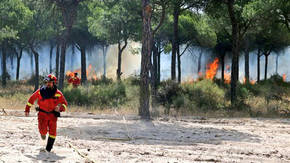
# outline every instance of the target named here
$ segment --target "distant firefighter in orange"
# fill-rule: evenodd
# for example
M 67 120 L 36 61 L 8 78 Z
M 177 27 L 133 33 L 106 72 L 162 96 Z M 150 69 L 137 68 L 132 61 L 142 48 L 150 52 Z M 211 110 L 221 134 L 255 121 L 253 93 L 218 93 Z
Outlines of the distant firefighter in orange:
M 74 75 L 73 76 L 69 78 L 68 83 L 73 85 L 74 88 L 77 88 L 80 84 L 81 81 L 79 77 L 78 78 L 78 73 L 74 73 Z

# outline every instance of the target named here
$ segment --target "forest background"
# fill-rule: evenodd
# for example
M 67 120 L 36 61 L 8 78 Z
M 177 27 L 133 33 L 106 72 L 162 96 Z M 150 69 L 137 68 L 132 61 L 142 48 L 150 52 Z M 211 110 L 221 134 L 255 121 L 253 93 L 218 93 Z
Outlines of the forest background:
M 1 88 L 0 90 L 2 109 L 23 109 L 27 99 L 33 91 L 39 88 L 43 77 L 50 73 L 54 73 L 59 78 L 58 85 L 63 92 L 73 110 L 87 110 L 95 112 L 103 112 L 115 110 L 138 114 L 144 119 L 163 114 L 184 115 L 229 116 L 289 116 L 290 112 L 289 85 L 289 72 L 288 65 L 289 61 L 290 29 L 290 2 L 286 0 L 174 0 L 129 0 L 106 0 L 102 1 L 86 0 L 1 0 L 0 7 Z M 82 86 L 75 89 L 67 84 L 67 80 L 73 72 L 77 72 L 81 75 Z

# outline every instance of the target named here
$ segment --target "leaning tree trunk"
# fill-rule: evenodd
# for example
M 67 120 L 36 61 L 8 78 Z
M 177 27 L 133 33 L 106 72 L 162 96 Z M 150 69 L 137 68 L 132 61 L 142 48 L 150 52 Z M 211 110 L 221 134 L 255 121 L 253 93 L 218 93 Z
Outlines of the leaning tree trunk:
M 179 44 L 178 41 L 179 34 L 178 36 L 178 29 L 179 13 L 179 7 L 176 3 L 174 7 L 173 18 L 174 16 L 173 29 L 174 30 L 173 33 L 172 48 L 172 52 L 171 69 L 171 80 L 176 80 L 176 56 L 178 55 L 176 55 Z
M 228 4 L 228 10 L 231 21 L 232 29 L 232 62 L 231 81 L 231 105 L 235 105 L 237 101 L 237 90 L 236 90 L 238 78 L 238 66 L 239 48 L 239 30 L 238 21 L 235 16 L 234 5 L 234 0 L 228 0 L 227 6 Z
M 85 47 L 80 47 L 81 55 L 81 83 L 84 84 L 85 84 L 87 80 L 86 67 L 86 58 Z
M 4 45 L 2 47 L 2 87 L 6 87 L 7 82 L 6 81 L 7 72 L 6 67 L 6 53 L 5 42 Z
M 35 82 L 34 80 L 35 84 L 34 91 L 36 91 L 39 87 L 39 55 L 37 51 L 32 47 L 31 48 L 33 55 L 34 53 L 35 65 Z
M 150 4 L 150 0 L 142 0 L 142 10 L 143 22 L 142 41 L 141 62 L 140 83 L 140 104 L 138 112 L 140 117 L 141 115 L 141 119 L 150 119 L 149 104 L 150 93 L 149 90 L 149 78 L 150 60 L 152 44 L 152 39 L 151 22 L 152 8 Z
M 55 65 L 56 65 L 55 68 L 55 75 L 58 79 L 59 75 L 59 52 L 60 46 L 58 42 L 56 48 L 56 52 Z
M 117 76 L 117 80 L 120 81 L 121 79 L 122 72 L 121 69 L 122 58 L 122 54 L 127 45 L 127 39 L 125 39 L 125 43 L 123 47 L 121 47 L 121 42 L 118 43 L 118 61 Z
M 23 51 L 22 47 L 19 52 L 19 54 L 17 54 L 17 61 L 16 74 L 16 80 L 19 80 L 19 78 L 20 66 L 21 62 L 20 62 L 22 57 Z

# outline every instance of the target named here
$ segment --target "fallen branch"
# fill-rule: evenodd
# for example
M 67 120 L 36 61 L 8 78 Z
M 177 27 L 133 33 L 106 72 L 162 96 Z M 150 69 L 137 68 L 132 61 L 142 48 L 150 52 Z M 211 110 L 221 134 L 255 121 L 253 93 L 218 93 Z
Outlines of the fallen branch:
M 130 137 L 126 138 L 119 138 L 105 137 L 95 137 L 92 139 L 97 140 L 105 140 L 120 141 L 130 141 L 134 139 L 132 138 L 128 138 Z
M 79 155 L 89 161 L 85 161 L 88 163 L 97 163 L 95 161 L 89 158 L 78 150 L 75 146 L 73 146 L 70 142 L 66 141 L 69 145 L 69 146 L 75 150 Z
M 4 109 L 3 107 L 1 113 L 2 111 L 4 115 L 8 115 L 6 111 Z

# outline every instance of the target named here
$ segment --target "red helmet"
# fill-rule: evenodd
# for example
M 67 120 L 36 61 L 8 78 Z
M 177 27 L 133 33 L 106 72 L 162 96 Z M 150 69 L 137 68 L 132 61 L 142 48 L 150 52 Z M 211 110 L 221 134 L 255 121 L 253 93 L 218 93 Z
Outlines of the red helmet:
M 57 83 L 57 79 L 56 76 L 52 75 L 54 74 L 49 74 L 48 76 L 44 78 L 45 83 L 46 82 L 53 81 L 55 83 Z

